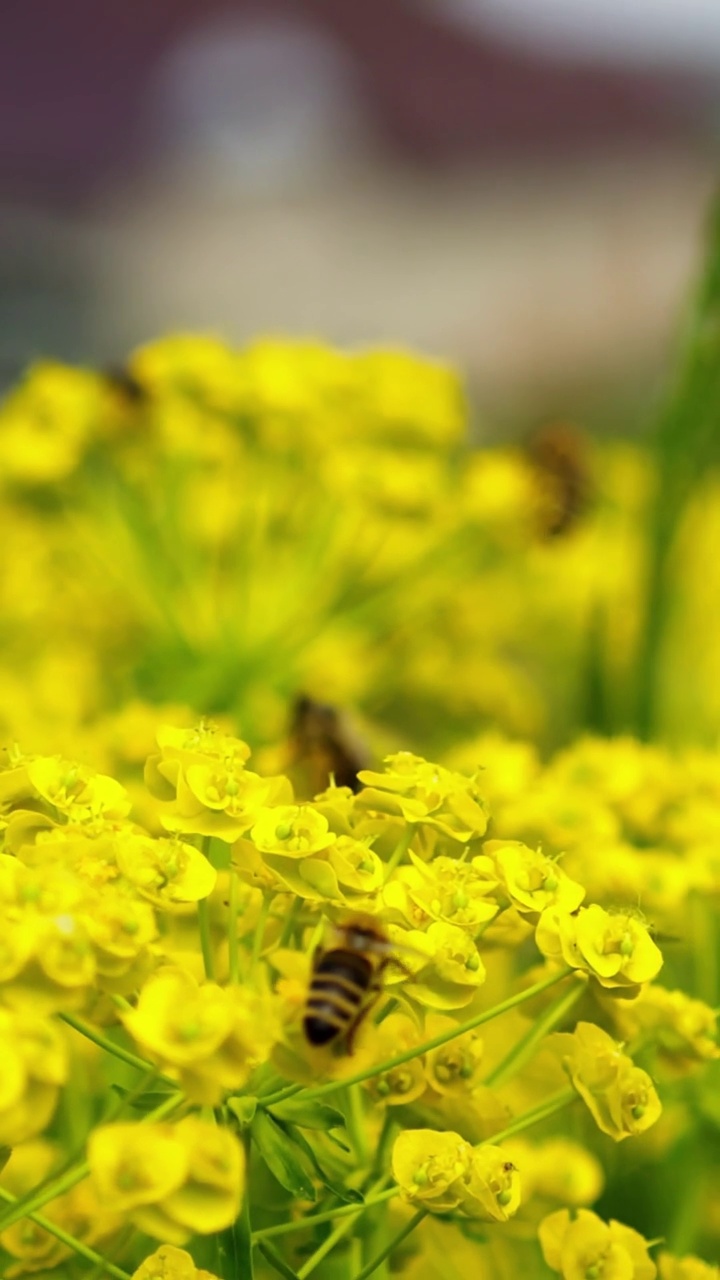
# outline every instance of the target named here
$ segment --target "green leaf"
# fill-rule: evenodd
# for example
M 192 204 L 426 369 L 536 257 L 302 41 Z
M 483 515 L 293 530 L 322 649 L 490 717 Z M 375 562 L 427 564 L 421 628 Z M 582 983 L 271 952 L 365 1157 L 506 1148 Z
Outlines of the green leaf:
M 306 1102 L 301 1098 L 289 1098 L 272 1106 L 271 1113 L 274 1118 L 305 1128 L 319 1130 L 327 1130 L 335 1128 L 345 1128 L 345 1119 L 342 1112 L 338 1109 L 322 1103 L 312 1101 Z
M 290 1128 L 288 1132 L 310 1161 L 317 1177 L 335 1196 L 345 1203 L 354 1204 L 363 1204 L 364 1197 L 360 1192 L 347 1186 L 344 1180 L 337 1180 L 321 1162 L 318 1154 L 302 1133 L 297 1130 Z
M 241 1129 L 246 1128 L 252 1124 L 256 1114 L 258 1099 L 253 1096 L 239 1096 L 227 1098 L 227 1107 L 231 1111 L 238 1121 Z
M 258 1109 L 251 1126 L 252 1139 L 270 1171 L 279 1183 L 294 1196 L 313 1201 L 317 1200 L 317 1192 L 312 1179 L 313 1167 L 306 1153 L 292 1136 L 265 1111 Z
M 174 1091 L 169 1088 L 145 1092 L 137 1096 L 132 1096 L 133 1091 L 113 1082 L 111 1089 L 117 1096 L 126 1101 L 128 1106 L 141 1113 L 148 1113 L 154 1110 L 169 1098 Z
M 8 1146 L 2 1146 L 0 1149 L 0 1171 L 5 1167 L 12 1153 L 12 1148 Z

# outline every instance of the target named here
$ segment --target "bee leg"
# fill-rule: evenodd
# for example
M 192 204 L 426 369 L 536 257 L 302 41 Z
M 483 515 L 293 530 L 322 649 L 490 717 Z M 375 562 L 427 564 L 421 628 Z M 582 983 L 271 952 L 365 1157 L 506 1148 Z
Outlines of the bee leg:
M 392 966 L 401 971 L 406 978 L 412 978 L 414 975 L 411 969 L 395 956 L 391 956 L 384 960 L 378 970 L 379 973 L 385 968 Z
M 348 1056 L 352 1055 L 354 1051 L 355 1038 L 358 1030 L 367 1017 L 379 998 L 382 989 L 379 985 L 371 988 L 371 994 L 349 1027 L 345 1037 L 345 1049 Z

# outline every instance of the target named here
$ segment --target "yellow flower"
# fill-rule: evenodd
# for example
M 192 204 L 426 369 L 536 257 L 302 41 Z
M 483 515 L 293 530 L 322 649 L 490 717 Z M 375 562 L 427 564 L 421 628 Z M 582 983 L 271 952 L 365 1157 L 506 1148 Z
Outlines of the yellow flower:
M 395 1141 L 392 1154 L 392 1171 L 405 1199 L 433 1212 L 446 1213 L 458 1208 L 462 1200 L 464 1184 L 470 1176 L 473 1153 L 473 1148 L 456 1133 L 425 1130 L 404 1130 Z
M 132 1280 L 218 1280 L 215 1275 L 203 1269 L 198 1269 L 189 1253 L 168 1244 L 162 1246 L 146 1259 L 133 1274 Z
M 31 1013 L 16 1013 L 0 1008 L 0 1041 L 3 1047 L 0 1057 L 0 1145 L 14 1146 L 42 1132 L 53 1116 L 61 1088 L 68 1076 L 67 1050 L 61 1031 L 55 1023 Z
M 487 814 L 479 794 L 475 778 L 467 778 L 406 751 L 385 758 L 386 771 L 382 773 L 365 770 L 359 772 L 358 777 L 364 787 L 355 801 L 359 807 L 403 817 L 405 821 L 431 827 L 454 839 L 464 842 L 483 835 L 487 826 Z
M 176 1245 L 184 1244 L 194 1232 L 205 1234 L 222 1230 L 234 1221 L 239 1211 L 245 1182 L 243 1150 L 237 1138 L 228 1130 L 190 1116 L 176 1124 L 110 1124 L 94 1129 L 88 1142 L 88 1160 L 94 1185 L 105 1206 L 123 1214 L 142 1231 Z
M 521 1198 L 520 1179 L 516 1167 L 501 1148 L 485 1142 L 473 1149 L 470 1164 L 469 1176 L 463 1184 L 460 1208 L 466 1216 L 489 1222 L 505 1222 L 517 1212 Z
M 599 906 L 582 907 L 575 915 L 551 906 L 541 914 L 536 931 L 536 942 L 541 952 L 548 958 L 588 972 L 606 989 L 623 989 L 629 992 L 654 978 L 662 966 L 662 954 L 650 936 L 646 926 L 633 915 L 626 912 L 609 913 Z
M 0 769 L 0 810 L 11 811 L 30 802 L 31 807 L 45 806 L 54 818 L 62 817 L 67 822 L 89 822 L 104 818 L 124 818 L 130 810 L 130 800 L 124 787 L 112 778 L 96 773 L 82 765 L 64 760 L 59 756 L 29 758 L 6 770 Z
M 224 989 L 213 983 L 198 984 L 190 975 L 178 970 L 166 969 L 154 974 L 143 988 L 136 1008 L 123 1015 L 124 1024 L 137 1042 L 164 1066 L 174 1068 L 184 1091 L 192 1101 L 206 1105 L 217 1105 L 226 1091 L 242 1088 L 255 1068 L 268 1059 L 280 1032 L 273 1001 L 246 986 Z
M 682 1258 L 675 1257 L 667 1252 L 662 1252 L 658 1258 L 658 1263 L 660 1280 L 718 1280 L 720 1273 L 719 1267 L 693 1256 L 686 1256 Z
M 393 1012 L 377 1026 L 363 1029 L 360 1047 L 353 1056 L 352 1065 L 353 1072 L 378 1064 L 396 1055 L 419 1045 L 424 1038 L 416 1022 L 405 1013 Z M 427 1086 L 422 1060 L 419 1055 L 404 1064 L 372 1078 L 367 1083 L 368 1090 L 375 1100 L 391 1106 L 408 1104 L 425 1094 Z
M 145 779 L 150 791 L 160 799 L 169 800 L 174 798 L 180 773 L 193 765 L 200 765 L 224 763 L 230 766 L 242 767 L 250 756 L 250 747 L 243 741 L 223 733 L 214 724 L 202 722 L 195 727 L 187 728 L 164 725 L 159 727 L 156 734 L 156 740 L 161 752 L 149 756 L 145 766 Z
M 32 367 L 19 387 L 6 401 L 0 413 L 0 473 L 5 483 L 23 486 L 52 486 L 70 476 L 79 465 L 100 407 L 99 387 L 91 374 L 50 361 L 41 361 Z
M 280 805 L 260 811 L 250 833 L 251 840 L 261 852 L 294 859 L 304 858 L 324 850 L 333 844 L 336 838 L 329 828 L 327 820 L 310 805 Z
M 390 911 L 412 927 L 421 928 L 433 920 L 464 928 L 474 935 L 497 914 L 499 907 L 492 896 L 497 884 L 490 859 L 478 855 L 466 863 L 440 855 L 427 864 L 410 850 L 411 866 L 398 867 L 383 890 L 383 900 Z
M 717 1038 L 717 1016 L 709 1006 L 680 991 L 671 991 L 654 984 L 648 984 L 634 1001 L 624 1004 L 613 1002 L 613 1016 L 624 1038 L 629 1040 L 649 1032 L 663 1060 L 677 1072 L 685 1073 L 695 1065 L 717 1058 L 720 1054 Z
M 585 889 L 567 876 L 556 861 L 519 842 L 490 841 L 484 844 L 483 851 L 493 859 L 498 878 L 504 887 L 513 906 L 521 913 L 539 914 L 550 907 L 556 907 L 561 911 L 572 913 L 579 907 L 585 896 Z
M 149 904 L 121 891 L 114 891 L 108 886 L 97 894 L 83 912 L 82 919 L 93 947 L 99 987 L 119 993 L 133 990 L 143 967 L 149 967 L 153 962 L 149 946 L 156 939 L 157 931 L 154 913 Z
M 594 1024 L 581 1022 L 572 1034 L 559 1034 L 552 1037 L 555 1046 L 563 1052 L 563 1061 L 574 1086 L 588 1106 L 599 1128 L 618 1142 L 643 1132 L 654 1124 L 661 1114 L 661 1104 L 650 1076 L 635 1065 L 608 1034 Z
M 156 838 L 132 831 L 118 835 L 115 847 L 118 868 L 143 897 L 157 907 L 169 910 L 206 898 L 213 892 L 218 874 L 206 857 L 195 847 L 177 838 Z
M 434 921 L 425 932 L 406 931 L 391 925 L 390 938 L 398 946 L 404 962 L 410 971 L 410 976 L 403 979 L 403 994 L 426 1007 L 439 1010 L 461 1008 L 469 1003 L 486 978 L 485 968 L 473 939 L 462 928 Z
M 339 836 L 327 850 L 327 859 L 335 874 L 339 885 L 345 897 L 349 898 L 354 894 L 373 895 L 382 887 L 384 875 L 383 863 L 376 853 L 365 843 L 348 836 Z
M 145 767 L 145 780 L 153 795 L 167 804 L 160 819 L 167 830 L 213 836 L 231 842 L 251 828 L 263 806 L 288 803 L 292 798 L 292 787 L 286 778 L 262 778 L 244 768 L 250 751 L 246 743 L 220 732 L 214 725 L 202 724 L 191 730 L 164 726 L 156 733 L 160 752 L 149 757 Z
M 648 1255 L 646 1242 L 639 1233 L 615 1221 L 606 1224 L 589 1210 L 579 1209 L 574 1221 L 566 1208 L 546 1217 L 539 1227 L 539 1237 L 545 1261 L 551 1269 L 560 1273 L 564 1280 L 654 1280 L 657 1273 L 656 1267 Z
M 461 385 L 452 367 L 420 358 L 410 352 L 399 350 L 368 351 L 355 357 L 352 362 L 353 373 L 358 382 L 364 410 L 364 420 L 372 428 L 393 440 L 439 445 L 451 443 L 462 436 L 466 411 Z
M 470 1031 L 455 1038 L 439 1048 L 429 1052 L 425 1059 L 425 1074 L 428 1083 L 437 1094 L 451 1097 L 468 1095 L 480 1081 L 480 1068 L 484 1050 L 483 1042 L 478 1032 Z M 424 1038 L 430 1039 L 458 1025 L 454 1019 L 439 1014 L 430 1014 L 425 1021 Z

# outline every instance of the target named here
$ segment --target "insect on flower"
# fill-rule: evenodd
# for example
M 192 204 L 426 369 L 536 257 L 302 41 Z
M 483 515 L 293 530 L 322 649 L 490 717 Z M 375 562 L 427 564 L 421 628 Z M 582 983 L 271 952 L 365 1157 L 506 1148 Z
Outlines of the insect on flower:
M 303 1031 L 309 1044 L 315 1048 L 342 1044 L 348 1053 L 352 1053 L 352 1042 L 358 1027 L 382 991 L 382 974 L 391 963 L 403 969 L 403 965 L 391 951 L 391 943 L 377 920 L 369 916 L 355 916 L 337 927 L 338 936 L 336 944 L 327 949 L 319 947 L 314 954 L 311 977 L 303 1019 Z
M 543 427 L 533 433 L 527 445 L 528 458 L 536 476 L 538 491 L 538 515 L 539 531 L 543 539 L 549 540 L 563 535 L 576 527 L 591 505 L 593 491 L 588 444 L 582 433 L 571 424 L 555 423 Z
M 148 393 L 147 389 L 130 369 L 122 365 L 112 365 L 104 368 L 103 374 L 107 382 L 116 394 L 129 406 L 138 407 L 144 404 L 148 398 Z
M 346 786 L 356 793 L 361 787 L 357 773 L 370 764 L 369 755 L 364 745 L 356 736 L 340 711 L 336 707 L 318 702 L 303 694 L 295 701 L 290 732 L 290 739 L 294 760 L 306 774 L 311 794 L 317 794 L 327 787 L 331 778 L 338 787 Z

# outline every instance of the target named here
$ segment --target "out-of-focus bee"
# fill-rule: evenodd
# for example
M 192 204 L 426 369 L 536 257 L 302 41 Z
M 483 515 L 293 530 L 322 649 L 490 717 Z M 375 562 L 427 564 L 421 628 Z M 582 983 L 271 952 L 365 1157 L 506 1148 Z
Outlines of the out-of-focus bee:
M 130 407 L 140 407 L 148 400 L 148 390 L 126 366 L 116 365 L 106 366 L 103 372 L 103 376 L 112 389 L 125 404 Z
M 360 789 L 357 773 L 371 763 L 369 752 L 347 723 L 342 712 L 330 705 L 323 704 L 303 695 L 297 698 L 294 705 L 290 730 L 291 765 L 296 766 L 302 774 L 305 787 L 309 795 L 317 795 L 328 787 L 332 777 L 337 787 L 348 787 L 356 793 Z
M 530 464 L 536 474 L 538 491 L 536 504 L 538 529 L 542 538 L 548 540 L 564 535 L 576 527 L 591 505 L 594 487 L 591 472 L 588 441 L 584 434 L 572 424 L 560 422 L 547 425 L 535 431 L 527 442 L 527 453 Z
M 327 949 L 319 948 L 314 955 L 310 983 L 302 1023 L 305 1039 L 315 1048 L 343 1045 L 348 1053 L 352 1052 L 353 1037 L 362 1020 L 381 992 L 383 971 L 391 964 L 404 968 L 401 962 L 392 954 L 390 941 L 377 921 L 371 916 L 357 916 L 339 926 L 336 944 Z

